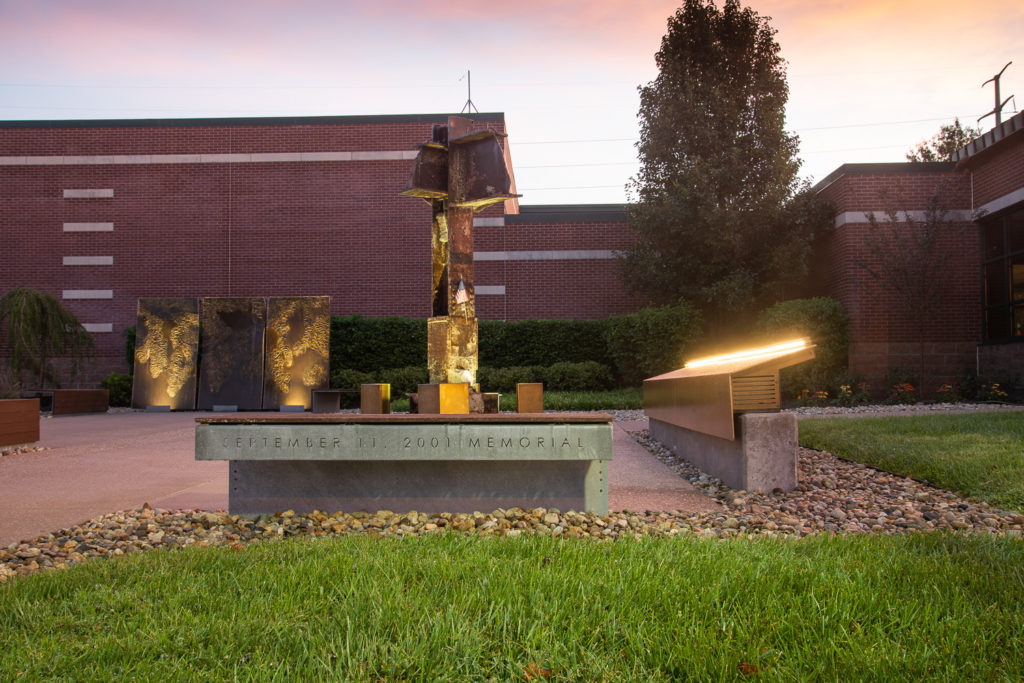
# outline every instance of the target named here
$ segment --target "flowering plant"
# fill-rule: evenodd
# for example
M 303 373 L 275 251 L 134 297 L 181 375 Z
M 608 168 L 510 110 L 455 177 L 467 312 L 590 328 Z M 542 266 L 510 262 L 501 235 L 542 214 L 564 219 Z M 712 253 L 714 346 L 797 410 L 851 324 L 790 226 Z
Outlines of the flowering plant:
M 892 404 L 912 404 L 918 401 L 916 388 L 912 384 L 905 382 L 892 385 L 888 401 Z
M 955 381 L 953 382 L 948 382 L 941 385 L 936 392 L 936 398 L 942 402 L 957 402 L 960 398 L 960 387 Z
M 982 400 L 999 402 L 1004 401 L 1008 398 L 1008 393 L 1001 388 L 999 383 L 995 383 L 991 383 L 982 385 L 979 396 Z
M 801 406 L 824 406 L 827 402 L 829 395 L 827 391 L 818 390 L 817 392 L 804 388 L 797 397 Z
M 869 385 L 863 382 L 853 384 L 846 384 L 840 385 L 838 393 L 834 401 L 835 405 L 842 406 L 850 406 L 864 404 L 870 402 Z

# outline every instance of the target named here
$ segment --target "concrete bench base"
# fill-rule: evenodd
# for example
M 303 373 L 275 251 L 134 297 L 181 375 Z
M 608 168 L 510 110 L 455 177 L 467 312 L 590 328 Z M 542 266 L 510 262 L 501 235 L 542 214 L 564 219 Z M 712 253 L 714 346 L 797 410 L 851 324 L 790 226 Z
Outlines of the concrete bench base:
M 511 507 L 539 507 L 608 513 L 607 461 L 612 459 L 611 416 L 556 414 L 548 415 L 474 414 L 470 415 L 367 415 L 242 416 L 197 418 L 196 459 L 230 461 L 229 511 L 233 514 L 254 515 L 293 510 L 299 513 L 390 509 L 397 512 L 414 510 L 427 513 L 488 511 Z
M 770 491 L 780 489 L 787 492 L 794 490 L 797 484 L 797 423 L 795 415 L 782 413 L 749 413 L 736 416 L 736 440 L 728 440 L 708 435 L 651 418 L 649 422 L 649 430 L 652 437 L 703 471 L 722 480 L 724 484 L 734 489 Z
M 607 467 L 604 461 L 533 461 L 230 461 L 229 505 L 231 514 L 255 515 L 292 509 L 299 513 L 367 510 L 417 511 L 431 514 L 441 512 L 489 512 L 497 508 L 519 507 L 524 508 L 539 507 L 607 513 Z

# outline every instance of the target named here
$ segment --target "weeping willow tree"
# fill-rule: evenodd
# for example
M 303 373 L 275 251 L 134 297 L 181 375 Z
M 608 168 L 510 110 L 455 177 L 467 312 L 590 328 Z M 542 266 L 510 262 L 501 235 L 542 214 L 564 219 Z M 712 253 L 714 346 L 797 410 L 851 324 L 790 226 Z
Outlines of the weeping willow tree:
M 24 370 L 36 376 L 40 388 L 48 383 L 60 387 L 60 372 L 51 365 L 54 358 L 66 358 L 70 360 L 72 378 L 77 373 L 82 359 L 95 348 L 93 339 L 73 314 L 63 307 L 54 296 L 34 290 L 18 288 L 10 290 L 0 298 L 0 330 L 6 329 L 6 338 L 3 350 L 7 356 L 14 383 L 20 383 Z

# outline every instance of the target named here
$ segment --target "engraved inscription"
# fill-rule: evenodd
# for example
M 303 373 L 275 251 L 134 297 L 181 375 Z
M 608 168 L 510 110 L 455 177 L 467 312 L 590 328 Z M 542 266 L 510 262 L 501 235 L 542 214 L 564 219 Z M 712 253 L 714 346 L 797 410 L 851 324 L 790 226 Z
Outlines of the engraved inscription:
M 337 449 L 386 450 L 390 448 L 413 449 L 448 449 L 465 447 L 471 449 L 560 449 L 585 448 L 584 439 L 578 436 L 572 438 L 564 437 L 560 440 L 539 436 L 523 435 L 519 437 L 470 436 L 460 440 L 444 435 L 404 436 L 391 439 L 361 436 L 292 436 L 288 437 L 252 434 L 247 436 L 222 437 L 219 442 L 224 449 L 249 450 L 316 449 L 324 450 Z

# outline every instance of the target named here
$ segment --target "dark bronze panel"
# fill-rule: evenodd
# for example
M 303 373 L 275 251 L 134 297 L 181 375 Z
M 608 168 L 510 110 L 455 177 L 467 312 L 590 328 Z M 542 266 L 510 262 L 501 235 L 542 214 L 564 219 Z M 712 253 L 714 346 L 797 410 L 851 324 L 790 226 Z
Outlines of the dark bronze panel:
M 262 298 L 231 298 L 209 297 L 202 300 L 201 354 L 198 409 L 211 411 L 215 405 L 235 405 L 240 410 L 260 410 L 262 403 L 264 356 L 264 337 L 266 325 L 266 301 Z
M 649 379 L 644 381 L 643 386 L 645 413 L 651 418 L 729 440 L 735 437 L 730 377 L 727 373 L 683 378 Z
M 264 388 L 262 406 L 264 410 L 276 410 L 282 405 L 302 405 L 307 409 L 311 408 L 312 390 L 327 389 L 329 382 L 330 297 L 282 297 L 269 299 L 265 343 Z
M 139 409 L 155 406 L 167 405 L 172 410 L 194 410 L 196 406 L 196 370 L 199 330 L 198 298 L 164 298 L 160 299 L 139 299 L 136 332 L 132 407 Z

